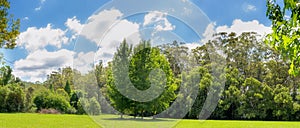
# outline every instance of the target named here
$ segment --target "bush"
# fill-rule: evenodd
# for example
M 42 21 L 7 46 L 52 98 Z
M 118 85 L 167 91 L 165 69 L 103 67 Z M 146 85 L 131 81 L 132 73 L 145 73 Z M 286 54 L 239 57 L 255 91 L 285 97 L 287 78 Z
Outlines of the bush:
M 97 115 L 101 114 L 101 108 L 99 103 L 95 97 L 94 96 L 91 100 L 90 98 L 90 103 L 88 109 L 89 110 L 87 110 L 90 115 Z
M 6 86 L 4 87 L 0 87 L 0 112 L 7 112 L 6 107 L 6 100 L 9 90 Z
M 77 114 L 87 114 L 85 110 L 87 110 L 88 107 L 89 109 L 89 105 L 88 101 L 82 98 L 79 98 L 77 105 Z
M 12 90 L 8 93 L 6 101 L 7 108 L 8 112 L 20 112 L 24 110 L 25 106 L 25 95 L 22 89 L 17 85 L 10 85 L 11 89 Z
M 66 99 L 66 98 L 60 95 L 51 93 L 52 92 L 47 91 L 43 91 L 37 95 L 36 96 L 34 99 L 34 103 L 36 106 L 38 111 L 44 109 L 48 109 L 52 108 L 58 110 L 63 113 L 69 113 L 71 109 L 71 107 L 69 103 Z
M 0 88 L 0 112 L 20 112 L 24 110 L 25 106 L 25 102 L 24 97 L 25 99 L 24 93 L 21 87 L 17 84 L 10 84 Z

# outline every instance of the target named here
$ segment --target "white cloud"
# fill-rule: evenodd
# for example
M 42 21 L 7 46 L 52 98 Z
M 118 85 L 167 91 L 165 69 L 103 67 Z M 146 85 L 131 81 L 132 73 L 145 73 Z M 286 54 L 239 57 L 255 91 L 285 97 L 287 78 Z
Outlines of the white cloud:
M 29 17 L 25 17 L 21 20 L 29 20 Z
M 239 19 L 235 19 L 230 27 L 229 27 L 226 25 L 222 26 L 218 26 L 216 29 L 216 32 L 228 32 L 226 33 L 234 32 L 238 35 L 242 34 L 244 32 L 255 32 L 260 35 L 262 36 L 266 36 L 265 35 L 272 32 L 271 28 L 267 26 L 263 26 L 265 25 L 258 23 L 260 22 L 256 20 L 250 21 L 243 21 Z
M 34 9 L 36 11 L 37 11 L 41 10 L 42 6 L 39 6 Z
M 256 6 L 252 5 L 253 4 L 244 3 L 242 7 L 245 12 L 252 12 L 257 10 Z
M 95 52 L 90 52 L 86 53 L 80 52 L 79 54 L 78 52 L 76 56 L 75 54 L 74 63 L 74 68 L 82 73 L 87 73 L 89 70 L 90 72 L 93 67 L 94 62 Z
M 190 53 L 191 51 L 191 50 L 196 48 L 202 45 L 200 44 L 202 43 L 193 42 L 195 43 L 187 43 L 182 45 L 188 48 L 189 48 Z
M 107 30 L 109 30 L 113 23 L 114 23 L 118 22 L 119 18 L 123 15 L 119 10 L 113 9 L 111 10 L 106 10 L 102 11 L 97 14 L 93 15 L 92 16 L 88 18 L 88 20 L 86 24 L 84 24 L 84 27 L 80 35 L 81 35 L 92 41 L 96 43 L 98 43 L 102 37 L 103 37 Z
M 34 9 L 35 11 L 39 11 L 43 8 L 42 7 L 46 1 L 47 0 L 40 0 L 39 6 Z
M 206 43 L 207 42 L 213 38 L 213 34 L 215 34 L 216 33 L 215 28 L 216 23 L 214 22 L 209 24 L 208 23 L 208 27 L 207 25 L 205 32 L 201 35 L 205 38 L 201 39 L 200 43 L 201 42 L 202 43 Z
M 184 3 L 188 1 L 189 0 L 180 0 Z
M 97 52 L 97 59 L 95 60 L 101 60 L 105 62 L 107 62 L 112 59 L 112 57 L 120 43 L 125 39 L 127 40 L 127 43 L 132 44 L 137 44 L 141 40 L 141 36 L 139 32 L 139 25 L 138 23 L 134 23 L 125 19 L 119 19 L 124 15 L 120 11 L 115 9 L 110 9 L 112 10 L 105 10 L 98 13 L 89 17 L 87 22 L 84 26 L 80 34 L 82 36 L 95 43 L 97 43 L 100 48 Z M 75 21 L 76 18 L 72 20 Z
M 259 39 L 272 32 L 271 27 L 269 27 L 259 23 L 257 20 L 249 21 L 243 21 L 239 19 L 235 19 L 232 23 L 232 25 L 230 26 L 225 25 L 221 26 L 216 26 L 216 23 L 214 22 L 209 24 L 206 29 L 204 33 L 202 35 L 203 37 L 200 42 L 203 43 L 205 43 L 213 39 L 213 35 L 216 33 L 225 32 L 229 33 L 234 32 L 238 35 L 237 36 L 241 35 L 244 32 L 256 32 L 261 37 L 256 37 Z
M 157 11 L 151 11 L 153 12 L 149 12 L 146 16 L 145 14 L 143 26 L 145 26 L 154 25 L 154 29 L 155 29 L 154 33 L 161 31 L 171 31 L 175 29 L 175 26 L 170 23 L 167 18 L 167 13 L 165 13 Z
M 54 52 L 49 52 L 45 50 L 38 50 L 31 53 L 24 59 L 19 60 L 14 63 L 14 70 L 13 74 L 16 76 L 20 77 L 22 79 L 27 79 L 32 82 L 37 81 L 43 81 L 46 79 L 46 75 L 59 68 L 67 66 L 72 66 L 74 52 L 65 49 L 61 49 L 61 50 Z
M 247 10 L 252 11 L 256 11 L 256 7 L 253 5 L 248 5 L 247 8 Z
M 76 61 L 76 68 L 83 73 L 88 71 L 93 63 L 95 59 L 95 52 L 93 51 L 87 53 L 79 52 L 81 53 L 76 53 L 64 49 L 53 52 L 46 51 L 46 46 L 52 46 L 57 49 L 60 49 L 63 45 L 67 45 L 71 40 L 76 35 L 80 35 L 91 41 L 95 43 L 101 42 L 99 45 L 100 48 L 98 52 L 98 59 L 106 62 L 112 59 L 114 53 L 122 40 L 126 38 L 128 43 L 132 44 L 140 42 L 139 24 L 135 23 L 129 21 L 124 19 L 119 19 L 123 14 L 118 10 L 113 9 L 111 10 L 106 10 L 94 15 L 89 18 L 86 24 L 81 24 L 79 20 L 75 17 L 70 18 L 66 20 L 65 25 L 68 29 L 64 30 L 58 28 L 54 28 L 50 23 L 46 27 L 38 28 L 34 27 L 30 27 L 25 31 L 20 34 L 17 41 L 18 46 L 25 48 L 29 55 L 25 58 L 19 60 L 14 63 L 14 74 L 19 77 L 26 80 L 31 81 L 44 81 L 47 74 L 51 73 L 51 71 L 56 70 L 61 67 L 70 66 L 74 66 L 70 64 L 72 64 L 73 60 Z M 73 34 L 71 39 L 67 35 L 67 31 L 72 31 Z M 76 58 L 72 59 L 74 55 Z
M 40 49 L 44 49 L 47 46 L 54 46 L 57 48 L 61 48 L 62 44 L 67 44 L 69 39 L 66 36 L 66 31 L 64 31 L 60 29 L 54 29 L 51 24 L 48 24 L 47 27 L 43 28 L 29 27 L 26 31 L 21 33 L 18 38 L 17 41 L 18 46 L 24 47 L 27 51 L 32 52 Z
M 82 25 L 78 19 L 77 19 L 75 15 L 73 18 L 68 18 L 66 22 L 65 23 L 65 24 L 68 28 L 69 29 L 73 32 L 76 34 L 74 35 L 78 35 L 81 31 L 84 26 L 85 25 Z

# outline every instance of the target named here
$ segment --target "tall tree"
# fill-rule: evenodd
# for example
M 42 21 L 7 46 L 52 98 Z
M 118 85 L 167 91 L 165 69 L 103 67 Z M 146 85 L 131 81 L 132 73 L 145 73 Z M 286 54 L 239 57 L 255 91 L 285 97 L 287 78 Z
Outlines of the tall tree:
M 131 58 L 131 62 L 129 68 L 129 76 L 132 83 L 137 89 L 142 90 L 148 90 L 144 95 L 146 97 L 150 95 L 156 94 L 158 91 L 162 93 L 156 98 L 150 101 L 146 102 L 139 102 L 135 101 L 134 104 L 138 111 L 141 115 L 143 117 L 146 112 L 150 113 L 151 115 L 155 115 L 165 110 L 175 98 L 175 92 L 174 92 L 177 88 L 173 81 L 174 78 L 170 64 L 167 60 L 164 55 L 160 54 L 160 50 L 155 47 L 151 47 L 150 41 L 141 41 L 139 45 L 134 48 L 134 54 Z
M 107 75 L 107 84 L 106 82 L 107 90 L 107 96 L 109 97 L 110 101 L 116 110 L 120 112 L 121 116 L 121 118 L 123 118 L 123 114 L 130 108 L 130 100 L 121 94 L 118 90 L 116 86 L 117 84 L 123 86 L 120 88 L 124 88 L 130 83 L 126 82 L 125 81 L 126 74 L 128 76 L 124 70 L 124 68 L 129 66 L 129 62 L 132 51 L 132 46 L 128 45 L 128 44 L 125 39 L 123 41 L 118 48 L 117 51 L 114 56 L 112 63 L 109 63 L 109 65 L 106 73 Z

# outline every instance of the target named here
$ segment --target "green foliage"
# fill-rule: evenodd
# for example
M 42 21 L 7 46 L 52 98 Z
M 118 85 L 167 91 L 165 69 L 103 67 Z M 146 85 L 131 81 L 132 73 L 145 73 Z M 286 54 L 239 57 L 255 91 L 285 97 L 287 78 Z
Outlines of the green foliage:
M 94 97 L 90 99 L 89 102 L 89 106 L 87 110 L 87 112 L 91 115 L 99 115 L 101 112 L 101 108 L 99 103 L 95 97 Z
M 68 101 L 64 96 L 57 94 L 51 92 L 47 90 L 46 90 L 38 93 L 35 97 L 33 101 L 36 106 L 38 110 L 52 108 L 60 111 L 64 113 L 68 113 L 68 112 L 71 108 L 71 107 Z
M 20 84 L 10 84 L 3 87 L 0 87 L 0 97 L 1 95 L 0 101 L 1 103 L 0 108 L 0 112 L 22 112 L 24 110 L 25 106 L 25 95 L 22 88 L 18 85 Z
M 87 100 L 83 98 L 79 98 L 78 102 L 77 106 L 78 104 L 77 110 L 77 114 L 86 114 L 87 112 L 85 111 L 89 108 L 89 104 L 88 100 Z
M 273 33 L 269 34 L 266 40 L 266 43 L 270 44 L 274 49 L 278 50 L 285 59 L 289 60 L 290 66 L 289 74 L 296 75 L 300 73 L 300 49 L 300 39 L 300 5 L 299 0 L 282 0 L 284 4 L 283 8 L 278 4 L 276 0 L 267 0 L 267 16 L 272 22 L 272 27 Z
M 15 84 L 10 84 L 12 85 L 7 85 L 10 89 L 10 90 L 6 98 L 6 104 L 8 113 L 9 112 L 19 112 L 23 111 L 25 103 L 24 104 L 25 100 L 25 95 L 22 88 L 19 85 Z
M 2 66 L 0 69 L 0 76 L 1 74 L 0 81 L 0 85 L 4 86 L 5 85 L 6 85 L 13 80 L 12 69 L 8 66 Z
M 132 55 L 132 48 L 124 40 L 118 49 L 118 52 L 115 54 L 114 59 L 112 64 L 107 72 L 107 94 L 114 107 L 121 112 L 121 118 L 123 114 L 128 114 L 139 115 L 143 117 L 147 114 L 154 115 L 168 108 L 169 104 L 174 100 L 175 96 L 176 85 L 173 82 L 173 75 L 169 66 L 168 62 L 164 56 L 160 54 L 160 50 L 157 48 L 150 48 L 150 41 L 140 41 L 142 42 L 133 49 L 134 55 Z M 124 88 L 131 86 L 131 82 L 136 89 L 141 90 L 147 90 L 151 86 L 151 82 L 157 83 L 155 88 L 164 83 L 159 83 L 160 81 L 155 79 L 151 79 L 149 76 L 154 69 L 160 69 L 165 73 L 166 77 L 166 85 L 162 94 L 155 99 L 151 101 L 147 102 L 140 102 L 129 99 L 121 94 L 117 89 L 116 84 L 122 84 Z M 125 74 L 126 73 L 123 68 L 127 66 L 129 69 L 129 74 Z M 125 76 L 129 75 L 130 82 L 129 80 L 127 83 Z M 147 92 L 150 93 L 156 93 L 154 92 Z M 128 90 L 127 88 L 123 90 Z
M 7 112 L 6 103 L 7 96 L 10 90 L 9 89 L 6 85 L 5 87 L 0 87 L 0 104 L 1 102 L 0 107 L 0 112 Z
M 73 92 L 71 95 L 70 100 L 70 105 L 76 109 L 78 109 L 79 96 L 78 96 L 77 92 Z
M 19 19 L 15 20 L 13 19 L 13 15 L 9 15 L 10 3 L 7 1 L 9 0 L 1 0 L 0 3 L 0 48 L 9 48 L 11 49 L 15 47 L 16 45 L 16 41 L 17 37 L 20 33 L 19 31 L 20 25 L 20 21 Z
M 68 95 L 71 95 L 71 88 L 69 82 L 70 81 L 67 81 L 64 88 L 65 92 L 67 92 Z

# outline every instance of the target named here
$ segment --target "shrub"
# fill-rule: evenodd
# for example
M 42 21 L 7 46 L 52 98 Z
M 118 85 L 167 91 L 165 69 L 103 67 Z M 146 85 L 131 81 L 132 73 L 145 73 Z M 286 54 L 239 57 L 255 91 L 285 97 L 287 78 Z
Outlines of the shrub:
M 101 114 L 101 108 L 99 103 L 95 97 L 94 96 L 91 100 L 90 98 L 90 102 L 89 105 L 88 110 L 87 110 L 90 115 L 97 115 Z
M 24 110 L 25 106 L 25 99 L 24 101 L 25 96 L 23 91 L 21 87 L 17 84 L 10 84 L 0 88 L 0 112 L 20 112 Z
M 6 107 L 6 100 L 9 90 L 6 86 L 4 87 L 0 87 L 0 112 L 7 112 Z
M 87 114 L 85 110 L 87 110 L 88 107 L 89 109 L 89 105 L 88 101 L 82 98 L 79 98 L 77 105 L 77 114 Z
M 68 113 L 70 111 L 71 107 L 69 103 L 66 99 L 66 98 L 60 95 L 51 93 L 52 92 L 46 91 L 42 91 L 41 93 L 37 94 L 35 98 L 34 99 L 34 103 L 36 106 L 38 111 L 42 109 L 47 109 L 52 108 L 58 110 L 63 113 Z
M 20 112 L 24 110 L 25 106 L 25 95 L 23 91 L 19 86 L 15 85 L 10 85 L 11 87 L 11 91 L 8 93 L 6 101 L 6 104 L 8 112 Z

